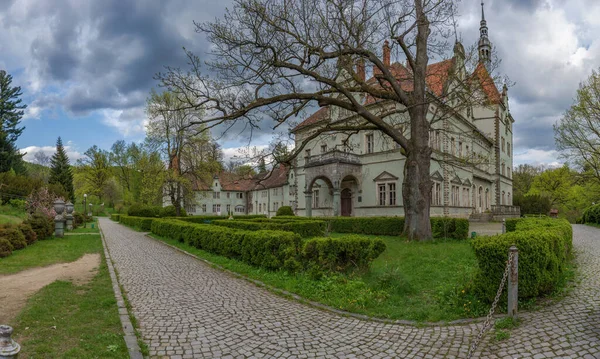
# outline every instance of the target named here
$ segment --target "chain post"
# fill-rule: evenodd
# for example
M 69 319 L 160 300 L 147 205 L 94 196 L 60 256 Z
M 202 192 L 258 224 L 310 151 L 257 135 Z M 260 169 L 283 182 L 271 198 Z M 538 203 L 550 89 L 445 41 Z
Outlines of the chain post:
M 514 321 L 517 319 L 518 305 L 518 251 L 517 247 L 513 245 L 509 250 L 509 257 L 512 257 L 510 268 L 510 277 L 508 281 L 508 314 Z
M 474 353 L 485 333 L 490 327 L 494 313 L 503 291 L 510 270 L 513 262 L 513 257 L 514 253 L 509 251 L 509 255 L 500 285 L 495 298 L 490 309 L 482 327 L 477 336 L 470 347 L 467 355 L 467 359 L 470 359 Z
M 505 234 L 506 232 L 506 219 L 502 219 L 502 234 Z
M 5 325 L 0 325 L 0 358 L 5 359 L 12 359 L 17 358 L 20 351 L 20 345 L 15 342 L 11 337 L 13 332 L 13 328 L 9 326 Z

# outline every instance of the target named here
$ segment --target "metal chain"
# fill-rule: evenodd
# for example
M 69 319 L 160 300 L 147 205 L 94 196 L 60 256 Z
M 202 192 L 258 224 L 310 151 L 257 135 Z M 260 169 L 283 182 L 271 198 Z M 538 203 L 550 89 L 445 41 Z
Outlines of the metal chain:
M 503 291 L 504 286 L 513 261 L 514 252 L 510 252 L 502 279 L 495 298 L 490 309 L 483 326 L 477 336 L 475 340 L 471 346 L 467 355 L 467 359 L 471 358 L 483 337 L 484 333 L 488 330 L 491 323 L 492 318 L 498 303 Z

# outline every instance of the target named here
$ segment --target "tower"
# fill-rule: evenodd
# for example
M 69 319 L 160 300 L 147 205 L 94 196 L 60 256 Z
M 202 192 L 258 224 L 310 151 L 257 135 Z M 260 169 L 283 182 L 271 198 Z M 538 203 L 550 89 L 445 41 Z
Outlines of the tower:
M 488 29 L 484 14 L 484 5 L 483 0 L 481 4 L 482 8 L 482 18 L 480 22 L 480 38 L 478 44 L 479 62 L 483 63 L 488 70 L 490 70 L 491 60 L 491 55 L 492 45 L 488 37 Z

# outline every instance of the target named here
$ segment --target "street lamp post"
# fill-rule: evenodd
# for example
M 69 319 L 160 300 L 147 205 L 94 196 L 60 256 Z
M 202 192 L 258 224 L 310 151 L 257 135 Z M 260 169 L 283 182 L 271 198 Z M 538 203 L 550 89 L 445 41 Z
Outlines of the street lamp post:
M 87 194 L 84 194 L 84 205 L 83 209 L 84 219 L 84 228 L 86 228 L 86 222 L 87 213 L 86 215 L 87 207 Z

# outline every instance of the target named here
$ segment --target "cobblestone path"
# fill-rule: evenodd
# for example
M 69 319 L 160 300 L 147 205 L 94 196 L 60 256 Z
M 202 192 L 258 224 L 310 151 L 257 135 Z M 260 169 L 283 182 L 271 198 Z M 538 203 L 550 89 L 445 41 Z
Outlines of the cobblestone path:
M 341 316 L 317 309 L 280 297 L 241 279 L 235 278 L 103 217 L 99 222 L 107 240 L 109 250 L 140 326 L 140 330 L 153 358 L 424 358 L 465 358 L 471 338 L 481 324 L 423 328 L 366 321 Z M 582 281 L 571 296 L 558 304 L 534 313 L 523 313 L 523 325 L 512 331 L 511 339 L 498 343 L 491 342 L 489 334 L 474 357 L 485 358 L 600 358 L 600 229 L 574 225 L 575 241 Z

